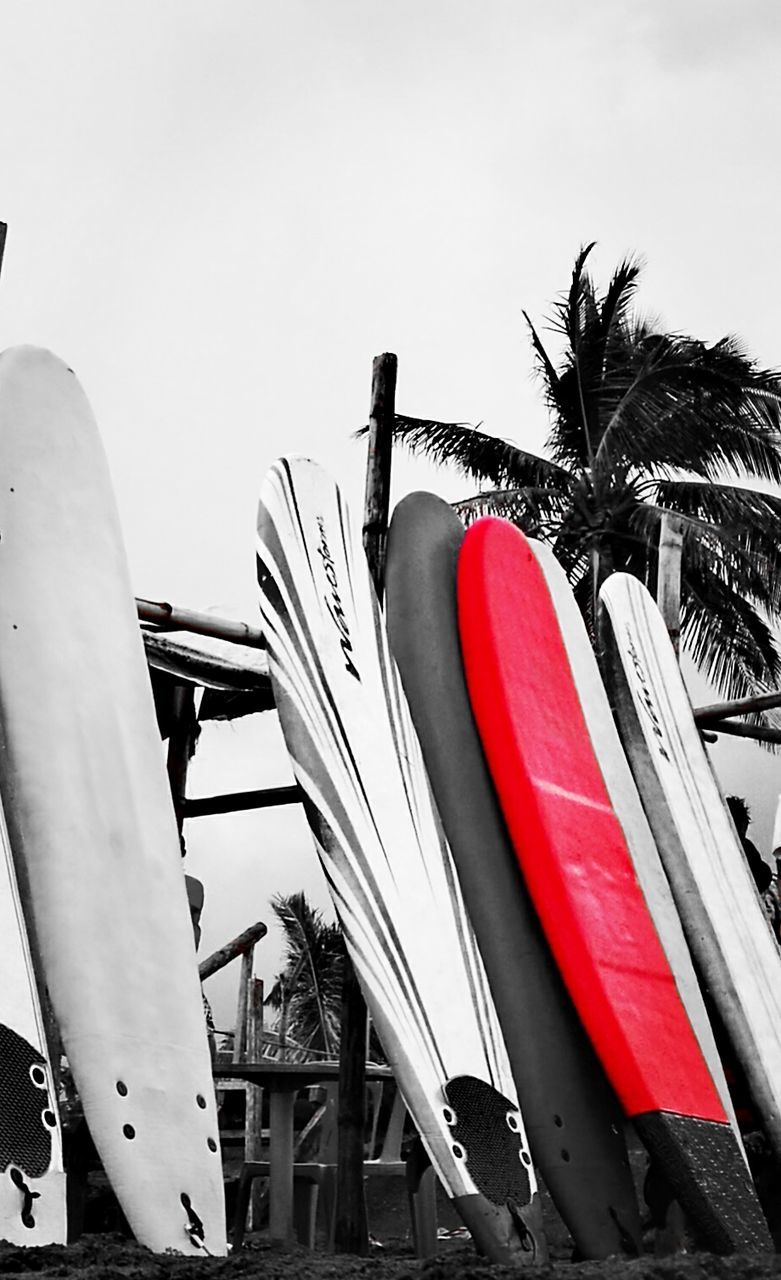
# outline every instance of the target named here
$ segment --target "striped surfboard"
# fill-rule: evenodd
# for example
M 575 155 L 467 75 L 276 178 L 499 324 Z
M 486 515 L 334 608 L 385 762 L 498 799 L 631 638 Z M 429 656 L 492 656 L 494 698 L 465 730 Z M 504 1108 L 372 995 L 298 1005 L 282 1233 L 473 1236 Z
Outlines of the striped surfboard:
M 62 1140 L 54 1082 L 25 923 L 20 900 L 5 817 L 0 806 L 0 972 L 2 979 L 0 986 L 0 1238 L 18 1245 L 66 1243 L 65 1175 L 63 1168 Z
M 603 586 L 600 596 L 613 703 L 622 738 L 662 857 L 695 960 L 741 1064 L 756 1107 L 777 1157 L 781 1159 L 781 956 L 694 721 L 688 696 L 662 616 L 645 587 L 633 577 L 614 573 Z
M 432 800 L 422 758 L 362 548 L 355 538 L 339 488 L 314 462 L 282 458 L 269 472 L 262 489 L 258 515 L 257 563 L 261 611 L 276 702 L 293 769 L 304 794 L 308 820 L 358 978 L 399 1087 L 442 1184 L 481 1249 L 494 1261 L 540 1261 L 546 1256 L 536 1182 L 505 1045 L 448 846 Z

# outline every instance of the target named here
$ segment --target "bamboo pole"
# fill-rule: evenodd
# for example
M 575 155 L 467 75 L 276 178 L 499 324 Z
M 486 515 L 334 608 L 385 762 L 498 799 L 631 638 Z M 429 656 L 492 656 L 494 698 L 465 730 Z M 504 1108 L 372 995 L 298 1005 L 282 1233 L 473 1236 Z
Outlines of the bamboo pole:
M 156 624 L 174 630 L 183 630 L 228 641 L 234 643 L 261 648 L 266 647 L 262 631 L 246 623 L 216 617 L 208 613 L 195 611 L 173 605 L 168 602 L 155 602 L 140 598 L 136 598 L 138 620 Z
M 219 796 L 185 799 L 182 807 L 183 817 L 188 818 L 292 804 L 300 802 L 302 798 L 301 791 L 297 784 L 291 786 L 232 793 Z
M 261 1086 L 251 1083 L 246 1083 L 245 1138 L 244 1161 L 260 1161 L 262 1157 L 262 1114 L 263 1090 Z M 253 977 L 250 971 L 247 999 L 247 1061 L 258 1062 L 262 1055 L 263 1023 L 263 980 Z M 260 1226 L 263 1194 L 259 1180 L 254 1178 L 248 1213 L 248 1229 L 253 1230 Z
M 248 998 L 249 988 L 253 973 L 253 951 L 251 950 L 242 954 L 242 962 L 237 1001 L 237 1010 L 232 1057 L 234 1063 L 240 1063 L 246 1060 L 248 1009 Z
M 178 684 L 174 687 L 172 726 L 170 731 L 167 758 L 167 770 L 177 824 L 180 836 L 183 828 L 187 774 L 197 726 L 193 686 L 185 684 Z
M 257 922 L 242 932 L 224 946 L 204 959 L 199 965 L 199 975 L 202 982 L 223 968 L 240 955 L 244 955 L 254 947 L 267 933 L 267 926 L 262 922 Z
M 755 695 L 742 699 L 716 704 L 710 704 L 694 710 L 695 721 L 699 724 L 717 720 L 722 720 L 741 715 L 781 707 L 781 690 L 765 694 Z
M 682 557 L 682 525 L 680 519 L 670 512 L 664 512 L 660 525 L 657 584 L 657 603 L 665 623 L 669 636 L 677 657 L 679 656 L 680 640 L 681 561 Z
M 725 720 L 708 722 L 708 729 L 710 733 L 741 737 L 774 744 L 781 744 L 781 729 L 758 725 L 750 725 L 734 721 Z
M 390 479 L 397 368 L 397 357 L 391 353 L 385 353 L 374 358 L 373 363 L 363 530 L 363 544 L 378 598 L 383 601 L 385 560 L 390 498 Z
M 368 1254 L 369 1244 L 363 1173 L 365 1106 L 365 1073 L 367 1022 L 366 1006 L 351 962 L 345 953 L 342 993 L 337 1143 L 336 1205 L 334 1229 L 334 1250 L 364 1256 Z M 389 507 L 390 473 L 397 365 L 396 355 L 384 353 L 373 360 L 363 531 L 363 545 L 378 598 L 382 600 Z

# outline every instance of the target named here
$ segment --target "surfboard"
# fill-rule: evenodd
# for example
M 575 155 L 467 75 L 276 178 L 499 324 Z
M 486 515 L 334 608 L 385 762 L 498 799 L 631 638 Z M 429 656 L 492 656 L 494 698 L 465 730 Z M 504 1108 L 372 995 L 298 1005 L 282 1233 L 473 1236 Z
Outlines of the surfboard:
M 60 1120 L 52 1068 L 24 918 L 20 901 L 5 820 L 0 806 L 0 972 L 2 979 L 0 986 L 0 1238 L 23 1246 L 67 1242 L 65 1183 Z
M 226 1253 L 223 1187 L 214 1090 L 178 836 L 156 725 L 150 684 L 108 470 L 93 415 L 72 370 L 49 352 L 23 346 L 0 355 L 0 791 L 22 902 L 85 1117 L 106 1172 L 135 1236 L 154 1252 Z
M 714 1082 L 741 1149 L 742 1141 L 724 1070 L 673 895 L 626 756 L 617 729 L 592 644 L 564 570 L 549 547 L 532 538 L 527 541 L 543 573 L 551 597 L 589 735 L 614 810 L 620 822 L 635 871 L 687 1013 Z
M 716 1252 L 770 1249 L 770 1237 L 745 1163 L 677 989 L 675 979 L 652 920 L 594 751 L 545 576 L 523 534 L 509 522 L 486 516 L 468 529 L 458 561 L 459 624 L 470 698 L 513 843 L 535 906 L 570 994 L 625 1111 L 650 1151 L 657 1157 L 701 1244 Z
M 435 495 L 420 492 L 407 495 L 395 508 L 388 532 L 385 602 L 390 647 L 401 676 L 425 764 L 493 994 L 525 1120 L 533 1159 L 583 1258 L 640 1252 L 640 1221 L 623 1132 L 623 1114 L 563 984 L 524 883 L 490 777 L 470 705 L 464 677 L 456 605 L 456 566 L 465 528 L 450 506 Z
M 440 1180 L 479 1247 L 491 1260 L 518 1263 L 543 1260 L 546 1252 L 535 1176 L 503 1036 L 449 850 L 434 806 L 419 747 L 364 554 L 338 486 L 313 461 L 284 457 L 272 467 L 262 487 L 258 515 L 258 575 L 262 620 L 280 722 L 315 844 L 366 1002 L 402 1094 Z
M 616 574 L 606 581 L 601 592 L 605 654 L 611 679 L 611 692 L 617 721 L 697 965 L 726 1030 L 775 1153 L 781 1159 L 781 955 L 698 732 L 683 679 L 661 615 L 644 585 L 628 575 Z

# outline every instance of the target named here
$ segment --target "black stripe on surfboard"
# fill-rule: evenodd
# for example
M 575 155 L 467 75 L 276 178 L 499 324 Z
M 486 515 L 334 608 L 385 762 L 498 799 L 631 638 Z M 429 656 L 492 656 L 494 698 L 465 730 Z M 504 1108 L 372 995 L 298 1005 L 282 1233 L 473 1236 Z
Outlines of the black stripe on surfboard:
M 383 692 L 388 709 L 388 719 L 394 750 L 399 761 L 400 771 L 407 807 L 421 852 L 423 847 L 420 838 L 422 824 L 420 810 L 417 800 L 420 792 L 406 767 L 413 753 L 419 758 L 421 770 L 424 766 L 417 743 L 411 740 L 412 722 L 403 705 L 400 679 L 388 647 L 387 632 L 376 594 L 372 591 L 371 596 L 373 625 Z M 420 859 L 428 878 L 428 861 L 424 858 Z
M 326 673 L 320 660 L 317 646 L 307 624 L 305 611 L 293 586 L 286 558 L 281 559 L 278 572 L 291 596 L 295 596 L 296 614 L 292 616 L 284 601 L 276 578 L 258 552 L 256 557 L 259 586 L 274 614 L 274 625 L 267 629 L 267 649 L 270 661 L 280 667 L 288 665 L 281 663 L 274 646 L 275 631 L 283 631 L 286 641 L 291 638 L 295 630 L 294 623 L 298 625 L 309 643 L 309 649 L 305 650 L 296 639 L 292 640 L 302 671 L 308 678 L 307 685 L 319 702 L 321 711 L 330 708 L 332 725 L 331 730 L 332 741 L 340 755 L 346 773 L 362 798 L 391 872 L 392 866 L 374 818 L 355 755 Z M 278 625 L 285 621 L 289 624 L 283 629 Z M 313 671 L 320 679 L 313 679 Z M 264 529 L 264 541 L 268 530 Z
M 430 784 L 425 791 L 435 815 L 441 863 L 453 909 L 453 918 L 459 946 L 465 958 L 465 970 L 472 1005 L 486 1048 L 486 1054 L 493 1085 L 501 1089 L 502 1082 L 497 1071 L 498 1048 L 501 1035 L 498 1019 L 494 1022 L 486 1017 L 486 1010 L 493 1002 L 475 936 L 470 924 L 455 867 L 436 806 Z M 426 771 L 423 758 L 408 708 L 399 671 L 390 651 L 385 624 L 376 596 L 372 593 L 373 611 L 384 691 L 389 708 L 394 745 L 399 759 L 409 811 L 421 850 L 420 832 L 422 825 L 418 800 L 422 796 L 407 767 L 412 757 L 419 760 L 421 770 Z M 433 889 L 428 860 L 421 859 L 428 879 Z
M 425 1029 L 425 1039 L 428 1043 L 432 1060 L 438 1062 L 438 1072 L 444 1081 L 447 1075 L 446 1066 L 438 1050 L 436 1038 L 414 977 L 410 969 L 392 917 L 385 908 L 382 899 L 376 892 L 374 898 L 369 898 L 355 876 L 351 863 L 345 858 L 340 860 L 343 870 L 352 873 L 345 876 L 367 920 L 379 917 L 383 923 L 383 932 L 391 941 L 394 947 L 384 949 L 383 957 L 397 979 L 399 988 L 420 1027 Z M 328 856 L 321 859 L 323 870 L 337 910 L 344 926 L 345 917 L 354 914 L 351 905 L 335 881 L 330 862 L 332 850 L 340 848 L 340 844 L 327 819 L 310 794 L 304 791 L 303 803 L 308 821 L 320 846 Z M 358 952 L 357 939 L 353 938 L 353 945 Z M 367 963 L 367 967 L 377 967 Z
M 286 499 L 289 511 L 294 512 L 295 520 L 299 530 L 299 544 L 304 553 L 309 569 L 311 581 L 315 582 L 314 568 L 309 555 L 308 541 L 301 516 L 300 509 L 293 481 L 292 472 L 289 462 L 286 458 L 282 458 L 277 465 L 284 471 L 284 477 L 280 476 L 283 481 L 280 487 L 283 495 Z
M 294 587 L 287 558 L 281 545 L 273 516 L 264 505 L 267 516 L 259 539 L 268 546 L 278 565 L 278 572 L 296 612 L 294 617 L 286 605 L 276 578 L 259 552 L 256 556 L 258 582 L 276 616 L 268 638 L 269 658 L 280 663 L 273 644 L 275 630 L 279 630 L 288 639 L 292 637 L 297 625 L 309 644 L 309 652 L 305 651 L 295 636 L 292 642 L 312 692 L 320 695 L 321 711 L 326 712 L 322 702 L 328 702 L 337 731 L 333 733 L 334 744 L 342 756 L 342 763 L 363 800 L 363 805 L 370 817 L 391 878 L 395 881 L 394 863 L 375 820 L 348 736 L 308 624 L 301 600 Z M 389 696 L 386 667 L 387 645 L 383 646 L 384 632 L 375 594 L 371 592 L 373 606 L 375 635 L 388 707 L 394 706 Z M 419 838 L 421 823 L 412 798 L 406 775 L 403 776 L 407 805 Z M 397 752 L 399 748 L 397 720 L 402 717 L 396 696 L 397 715 L 389 714 L 388 718 Z M 313 679 L 313 671 L 317 673 L 318 680 Z M 284 629 L 278 624 L 286 622 Z M 347 767 L 346 755 L 351 767 Z M 399 755 L 401 761 L 407 755 Z
M 256 554 L 258 582 L 267 599 L 276 606 L 277 630 L 280 622 L 296 623 L 309 644 L 309 654 L 304 653 L 297 642 L 294 646 L 313 690 L 317 687 L 330 708 L 339 731 L 334 737 L 335 745 L 349 757 L 352 769 L 348 771 L 357 785 L 373 825 L 389 871 L 393 876 L 393 865 L 375 821 L 347 733 L 319 656 L 319 649 L 310 630 L 301 598 L 295 587 L 287 555 L 282 545 L 275 515 L 261 499 L 261 508 L 264 513 L 263 528 L 257 531 L 261 545 L 268 546 L 277 566 L 277 570 L 295 610 L 294 616 L 287 608 L 274 575 L 260 553 Z M 292 486 L 290 467 L 286 460 L 282 460 L 289 484 L 281 486 L 283 498 L 287 498 L 288 512 L 295 512 L 294 523 L 298 531 L 297 545 L 305 552 L 314 594 L 319 603 L 317 588 L 299 508 Z M 353 582 L 350 578 L 351 549 L 346 539 L 341 495 L 336 491 L 340 509 L 339 533 L 344 551 L 352 602 L 355 607 Z M 293 629 L 290 624 L 284 630 L 285 637 L 290 636 Z M 312 679 L 312 667 L 320 678 L 317 682 Z M 269 656 L 273 659 L 276 655 L 269 645 Z

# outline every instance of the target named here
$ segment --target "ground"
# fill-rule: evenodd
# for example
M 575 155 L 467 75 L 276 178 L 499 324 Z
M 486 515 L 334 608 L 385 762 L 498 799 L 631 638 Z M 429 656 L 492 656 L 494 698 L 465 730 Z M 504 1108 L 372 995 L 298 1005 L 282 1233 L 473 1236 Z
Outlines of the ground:
M 488 1264 L 478 1257 L 469 1240 L 459 1234 L 459 1222 L 443 1197 L 439 1203 L 440 1239 L 436 1258 L 422 1263 L 415 1257 L 409 1236 L 409 1221 L 401 1179 L 378 1180 L 369 1186 L 369 1218 L 374 1244 L 368 1259 L 271 1245 L 263 1232 L 248 1235 L 245 1247 L 226 1259 L 198 1259 L 152 1254 L 120 1232 L 86 1233 L 73 1245 L 24 1249 L 0 1242 L 0 1276 L 40 1280 L 224 1280 L 358 1280 L 511 1280 L 519 1273 L 509 1268 Z M 651 1253 L 635 1260 L 613 1259 L 601 1262 L 571 1263 L 572 1242 L 543 1191 L 544 1210 L 551 1251 L 551 1264 L 530 1270 L 542 1280 L 730 1280 L 762 1280 L 766 1277 L 781 1277 L 781 1255 L 717 1257 L 706 1253 L 677 1253 L 662 1258 Z M 646 1247 L 654 1249 L 654 1236 L 649 1231 Z

